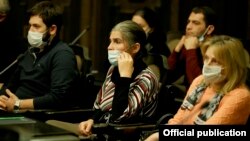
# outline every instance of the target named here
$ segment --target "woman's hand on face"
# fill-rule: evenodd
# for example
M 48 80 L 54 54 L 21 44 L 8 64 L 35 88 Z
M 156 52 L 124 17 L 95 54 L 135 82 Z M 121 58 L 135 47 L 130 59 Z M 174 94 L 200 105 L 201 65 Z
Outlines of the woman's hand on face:
M 118 58 L 118 67 L 120 75 L 120 77 L 126 77 L 131 78 L 132 74 L 134 70 L 134 65 L 133 67 L 134 62 L 132 57 L 129 53 L 125 52 L 122 52 Z
M 93 119 L 89 119 L 89 120 L 81 122 L 79 125 L 79 133 L 84 136 L 88 136 L 92 134 L 91 129 L 92 131 L 92 127 L 94 123 Z

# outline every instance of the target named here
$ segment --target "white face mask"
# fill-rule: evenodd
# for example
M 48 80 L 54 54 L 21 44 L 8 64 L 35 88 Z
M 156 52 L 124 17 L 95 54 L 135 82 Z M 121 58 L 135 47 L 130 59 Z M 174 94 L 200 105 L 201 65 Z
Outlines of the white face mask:
M 221 73 L 222 69 L 221 66 L 210 66 L 206 64 L 204 64 L 202 71 L 202 73 L 205 79 L 205 82 L 209 84 L 209 83 L 213 82 L 211 83 L 215 83 L 221 81 L 223 79 Z
M 108 59 L 111 65 L 117 66 L 118 64 L 118 60 L 117 59 L 120 55 L 120 51 L 118 50 L 108 50 Z
M 29 31 L 27 36 L 29 44 L 33 47 L 39 47 L 45 43 L 43 40 L 44 33 L 36 32 Z

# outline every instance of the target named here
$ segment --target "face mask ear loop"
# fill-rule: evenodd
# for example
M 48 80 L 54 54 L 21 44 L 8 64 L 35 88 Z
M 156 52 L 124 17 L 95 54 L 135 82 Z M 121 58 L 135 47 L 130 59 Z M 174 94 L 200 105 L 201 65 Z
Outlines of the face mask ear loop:
M 209 29 L 210 25 L 206 28 L 206 29 L 204 33 L 200 36 L 198 40 L 200 41 L 198 42 L 200 42 L 204 41 L 205 37 L 205 36 L 207 33 Z
M 35 64 L 37 57 L 35 53 L 32 53 L 32 54 L 34 58 L 33 64 Z
M 30 52 L 34 59 L 33 64 L 35 64 L 37 58 L 36 53 L 40 51 L 36 50 L 40 48 L 32 47 L 30 49 L 29 47 L 29 52 Z

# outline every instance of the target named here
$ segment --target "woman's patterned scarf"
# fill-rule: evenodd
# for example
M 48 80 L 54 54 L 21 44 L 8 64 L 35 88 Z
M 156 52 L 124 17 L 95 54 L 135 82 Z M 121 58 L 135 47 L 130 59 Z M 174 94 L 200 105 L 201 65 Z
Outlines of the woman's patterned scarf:
M 204 106 L 202 110 L 195 120 L 194 123 L 195 124 L 202 124 L 211 117 L 217 108 L 220 102 L 224 95 L 225 94 L 219 93 L 217 93 L 212 99 L 212 100 L 205 105 Z M 203 94 L 203 93 L 207 87 L 208 86 L 204 83 L 202 83 L 195 88 L 192 92 L 183 102 L 181 106 L 181 108 L 187 109 L 191 110 L 193 107 L 200 99 Z

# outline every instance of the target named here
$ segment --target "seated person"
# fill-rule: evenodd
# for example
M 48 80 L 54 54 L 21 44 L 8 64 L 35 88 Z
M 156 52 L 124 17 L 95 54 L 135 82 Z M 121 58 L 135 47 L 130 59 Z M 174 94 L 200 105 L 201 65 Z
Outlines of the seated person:
M 60 9 L 50 1 L 42 1 L 30 9 L 29 14 L 30 17 L 29 22 L 30 27 L 27 36 L 30 47 L 19 60 L 17 69 L 7 84 L 5 84 L 1 91 L 3 95 L 0 96 L 0 108 L 7 111 L 10 111 L 22 109 L 41 109 L 64 108 L 68 108 L 76 103 L 74 98 L 76 98 L 73 92 L 73 88 L 79 75 L 73 50 L 59 39 L 59 35 L 62 24 L 62 13 Z
M 153 70 L 143 62 L 142 58 L 146 55 L 146 51 L 144 47 L 146 39 L 146 35 L 142 28 L 139 25 L 132 21 L 128 20 L 119 23 L 112 28 L 110 35 L 110 43 L 107 49 L 108 51 L 108 58 L 111 65 L 107 73 L 106 78 L 98 94 L 94 103 L 94 113 L 93 117 L 85 121 L 82 121 L 77 128 L 75 126 L 75 133 L 80 132 L 80 135 L 87 136 L 92 135 L 92 127 L 94 123 L 130 123 L 141 122 L 150 119 L 155 113 L 156 106 L 157 102 L 157 95 L 159 88 L 159 80 Z M 55 121 L 46 122 L 59 127 L 61 127 L 62 123 Z M 56 122 L 60 124 L 56 125 Z M 66 129 L 70 129 L 66 127 Z
M 148 65 L 153 64 L 157 65 L 159 67 L 161 75 L 161 81 L 166 69 L 168 68 L 167 62 L 167 58 L 170 54 L 170 50 L 166 43 L 167 37 L 160 24 L 158 15 L 157 14 L 154 10 L 147 7 L 142 8 L 138 9 L 133 13 L 132 18 L 132 20 L 141 26 L 147 35 L 146 46 L 145 46 L 149 54 L 144 60 Z
M 173 118 L 168 121 L 168 124 L 191 125 L 195 124 L 198 125 L 233 125 L 246 124 L 250 113 L 250 93 L 245 83 L 247 75 L 247 67 L 248 63 L 245 55 L 244 55 L 244 49 L 241 41 L 235 38 L 229 36 L 223 35 L 215 36 L 207 40 L 201 48 L 204 55 L 204 65 L 202 71 L 202 75 L 198 76 L 193 82 L 190 87 L 188 91 L 184 101 L 178 111 Z M 157 132 L 148 137 L 145 141 L 155 141 L 159 140 L 159 133 Z
M 138 24 L 143 28 L 146 33 L 147 37 L 146 50 L 147 48 L 148 53 L 159 54 L 163 55 L 166 57 L 168 57 L 170 55 L 170 51 L 168 47 L 167 48 L 166 39 L 167 41 L 166 35 L 161 28 L 158 21 L 159 20 L 156 12 L 153 10 L 147 7 L 143 8 L 142 8 L 135 11 L 132 17 L 132 21 L 136 22 Z
M 167 62 L 168 60 L 169 71 L 165 81 L 166 84 L 171 84 L 182 76 L 184 75 L 184 80 L 183 84 L 186 88 L 186 90 L 187 90 L 194 79 L 202 73 L 202 68 L 203 62 L 201 53 L 200 46 L 206 39 L 211 37 L 215 31 L 216 21 L 216 14 L 214 10 L 209 7 L 203 6 L 205 7 L 194 7 L 191 12 L 188 18 L 186 27 L 186 31 L 185 35 L 183 35 L 181 39 L 168 58 Z M 185 95 L 185 89 L 182 96 L 183 99 Z

